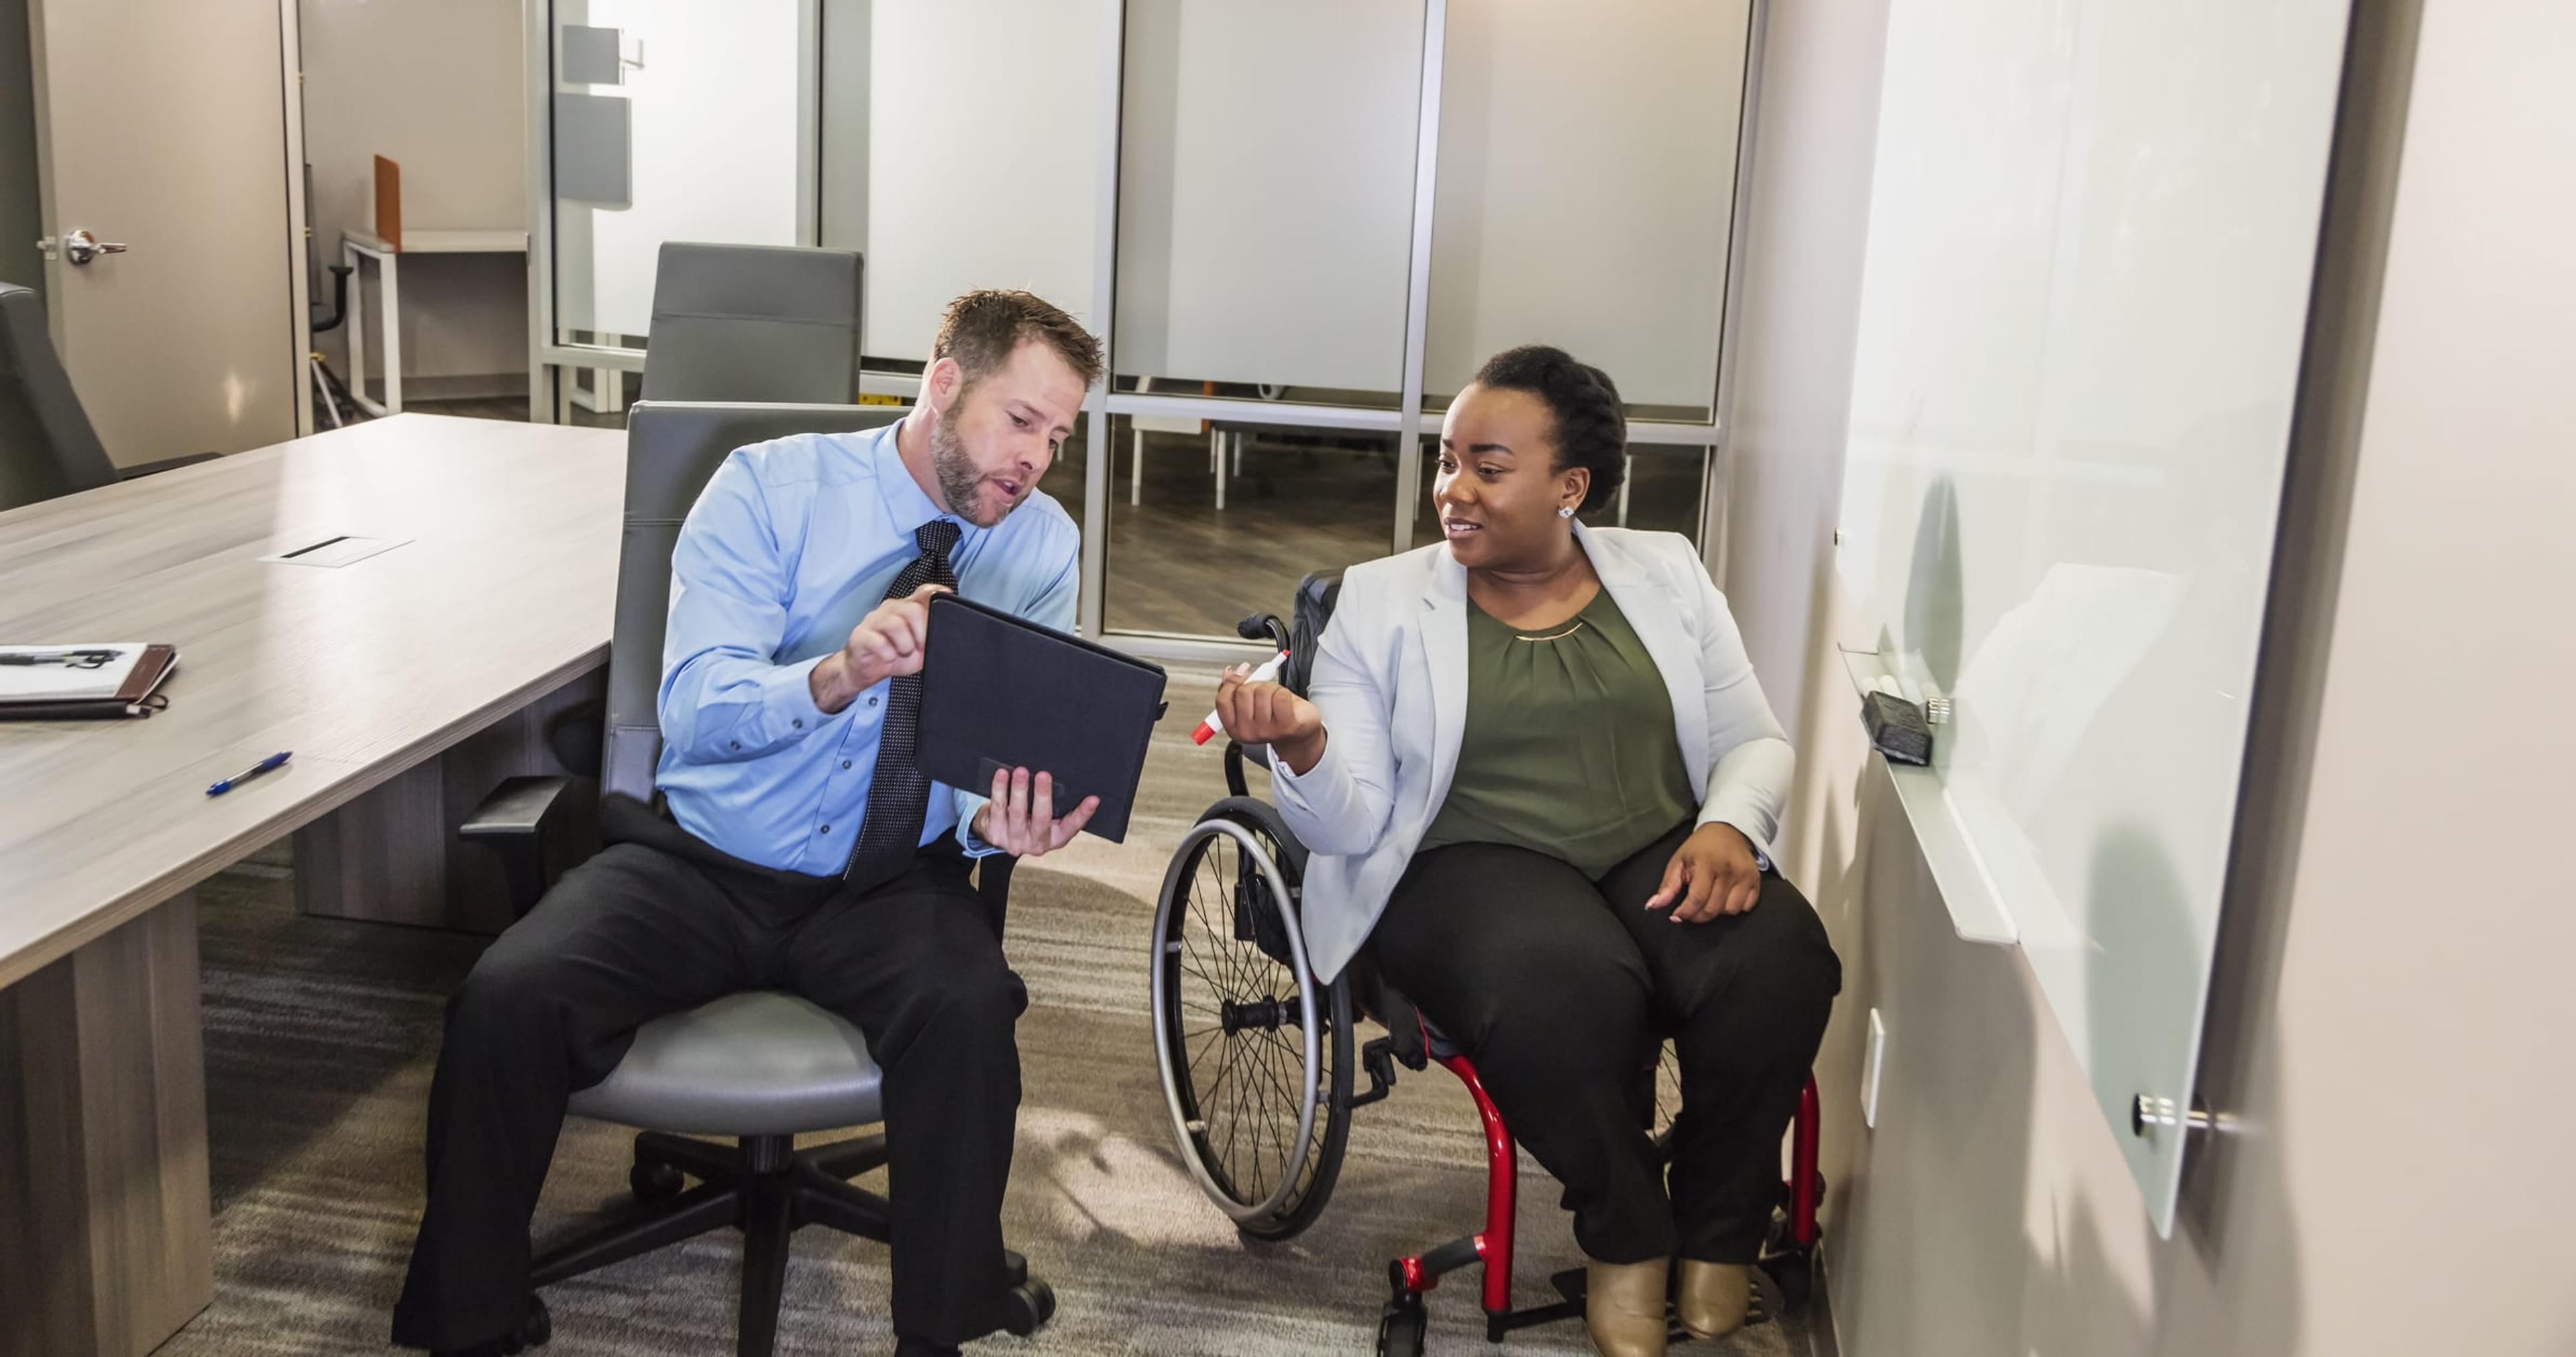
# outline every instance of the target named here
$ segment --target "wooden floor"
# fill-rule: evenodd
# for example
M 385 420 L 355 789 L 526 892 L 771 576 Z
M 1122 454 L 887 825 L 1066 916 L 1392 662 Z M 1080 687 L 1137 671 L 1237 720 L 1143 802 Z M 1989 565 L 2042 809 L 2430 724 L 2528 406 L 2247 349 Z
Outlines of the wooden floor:
M 1303 575 L 1385 555 L 1393 545 L 1394 439 L 1370 435 L 1337 435 L 1328 431 L 1264 432 L 1247 441 L 1242 475 L 1229 481 L 1226 509 L 1215 509 L 1215 484 L 1204 436 L 1147 434 L 1141 505 L 1128 503 L 1132 440 L 1120 418 L 1111 473 L 1106 618 L 1108 630 L 1231 638 L 1240 619 L 1256 611 L 1284 611 Z M 1655 449 L 1638 454 L 1627 526 L 1693 533 L 1698 519 L 1699 449 Z M 1079 522 L 1084 512 L 1087 440 L 1079 433 L 1043 484 Z M 407 402 L 407 409 L 470 417 L 525 419 L 524 398 Z M 1425 481 L 1424 502 L 1415 517 L 1414 544 L 1435 540 Z M 574 411 L 578 423 L 622 425 L 622 418 Z M 1609 523 L 1616 517 L 1607 509 L 1586 521 Z

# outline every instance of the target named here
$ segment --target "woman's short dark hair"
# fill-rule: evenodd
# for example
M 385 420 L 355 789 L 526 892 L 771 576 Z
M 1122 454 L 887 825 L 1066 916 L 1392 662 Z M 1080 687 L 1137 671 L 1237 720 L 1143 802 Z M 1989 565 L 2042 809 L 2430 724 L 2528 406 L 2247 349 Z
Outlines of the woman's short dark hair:
M 1591 471 L 1588 491 L 1580 509 L 1587 512 L 1613 500 L 1625 475 L 1627 442 L 1624 408 L 1617 388 L 1607 374 L 1552 346 L 1530 345 L 1507 350 L 1490 358 L 1474 376 L 1475 385 L 1486 388 L 1523 391 L 1538 397 L 1551 411 L 1557 448 L 1556 470 L 1579 465 Z

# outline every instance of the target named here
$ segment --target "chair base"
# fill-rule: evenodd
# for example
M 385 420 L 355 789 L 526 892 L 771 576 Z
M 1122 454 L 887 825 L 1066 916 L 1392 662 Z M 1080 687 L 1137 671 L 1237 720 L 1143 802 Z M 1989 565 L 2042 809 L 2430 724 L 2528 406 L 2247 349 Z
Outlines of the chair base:
M 744 1136 L 735 1147 L 653 1131 L 636 1137 L 630 1185 L 647 1210 L 640 1216 L 548 1250 L 533 1264 L 532 1286 L 542 1288 L 717 1229 L 738 1227 L 744 1235 L 743 1277 L 739 1308 L 738 1357 L 770 1357 L 774 1349 L 792 1233 L 804 1225 L 819 1225 L 885 1243 L 891 1237 L 888 1199 L 846 1181 L 888 1162 L 882 1133 L 796 1151 L 790 1136 Z M 1005 1330 L 1025 1337 L 1047 1322 L 1056 1307 L 1051 1287 L 1029 1276 L 1023 1256 L 1006 1255 L 1012 1288 L 1005 1303 Z M 700 1181 L 682 1190 L 686 1178 Z

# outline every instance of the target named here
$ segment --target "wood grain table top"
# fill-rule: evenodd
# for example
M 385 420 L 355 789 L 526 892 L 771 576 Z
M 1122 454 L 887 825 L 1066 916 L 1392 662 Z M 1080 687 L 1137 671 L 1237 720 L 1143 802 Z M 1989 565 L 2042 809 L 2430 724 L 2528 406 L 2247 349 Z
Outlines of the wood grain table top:
M 145 720 L 0 723 L 0 986 L 12 983 L 605 661 L 612 620 L 623 487 L 624 443 L 620 432 L 406 414 L 0 513 L 0 645 L 134 640 L 175 644 L 181 663 L 165 687 L 169 709 Z M 346 535 L 403 543 L 338 567 L 261 560 Z M 294 753 L 286 767 L 210 799 L 207 785 L 283 749 Z

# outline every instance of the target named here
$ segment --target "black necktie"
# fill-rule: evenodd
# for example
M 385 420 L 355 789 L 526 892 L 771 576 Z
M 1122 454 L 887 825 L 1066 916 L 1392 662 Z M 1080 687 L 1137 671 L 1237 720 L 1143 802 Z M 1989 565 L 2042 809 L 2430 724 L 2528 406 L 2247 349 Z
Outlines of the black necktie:
M 916 760 L 922 681 L 918 672 L 889 679 L 877 758 L 856 843 L 844 879 L 856 889 L 867 890 L 891 880 L 911 863 L 925 822 L 930 784 Z M 922 525 L 914 534 L 921 554 L 901 570 L 886 590 L 887 600 L 907 597 L 926 583 L 956 588 L 956 578 L 947 556 L 962 534 L 957 524 L 940 518 Z

